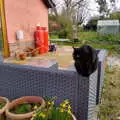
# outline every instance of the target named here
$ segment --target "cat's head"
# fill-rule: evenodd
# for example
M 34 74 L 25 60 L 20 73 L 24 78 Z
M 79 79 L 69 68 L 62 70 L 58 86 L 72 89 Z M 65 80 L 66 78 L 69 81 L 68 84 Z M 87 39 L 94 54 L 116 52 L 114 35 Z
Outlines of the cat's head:
M 97 51 L 95 49 L 88 45 L 85 45 L 79 48 L 73 48 L 73 58 L 75 62 L 75 67 L 78 73 L 84 76 L 89 77 L 89 75 L 93 73 L 97 68 L 98 62 Z
M 80 59 L 80 48 L 77 48 L 73 47 L 73 59 L 75 60 Z
M 78 48 L 73 47 L 73 59 L 76 60 L 80 60 L 83 61 L 81 60 L 87 61 L 91 59 L 94 63 L 95 60 L 97 55 L 97 51 L 92 47 L 89 45 L 84 45 Z

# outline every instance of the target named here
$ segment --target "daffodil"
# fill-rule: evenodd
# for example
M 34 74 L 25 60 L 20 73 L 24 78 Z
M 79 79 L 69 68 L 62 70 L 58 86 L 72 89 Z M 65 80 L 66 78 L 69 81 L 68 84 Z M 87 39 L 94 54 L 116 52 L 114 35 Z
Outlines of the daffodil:
M 69 104 L 69 101 L 67 100 L 64 101 L 65 104 Z
M 68 109 L 71 109 L 71 107 L 72 106 L 68 105 Z
M 34 109 L 35 110 L 38 108 L 35 104 Z
M 52 102 L 48 101 L 48 105 L 51 105 L 51 103 Z
M 54 105 L 54 101 L 53 100 L 51 104 Z
M 32 117 L 36 117 L 38 115 L 34 114 L 33 113 Z
M 66 108 L 66 104 L 62 103 L 64 104 L 60 104 L 60 105 L 62 108 Z
M 70 109 L 66 112 L 71 113 L 71 110 Z
M 39 115 L 39 117 L 45 118 L 46 117 L 45 113 L 42 113 L 42 111 Z
M 60 109 L 60 112 L 63 113 L 64 111 L 64 109 Z

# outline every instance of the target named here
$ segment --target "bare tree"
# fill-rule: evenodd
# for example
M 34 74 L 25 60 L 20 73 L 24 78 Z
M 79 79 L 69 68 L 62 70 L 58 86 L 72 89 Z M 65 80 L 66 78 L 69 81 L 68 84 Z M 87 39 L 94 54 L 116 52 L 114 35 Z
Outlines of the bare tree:
M 79 25 L 83 24 L 83 23 L 85 20 L 87 16 L 87 9 L 86 11 L 87 0 L 63 0 L 64 4 L 63 8 L 62 9 L 62 15 L 66 17 L 66 18 L 71 20 L 73 24 L 73 38 L 76 39 L 78 38 L 77 32 L 78 34 L 78 29 Z
M 109 13 L 108 5 L 107 4 L 107 0 L 96 0 L 97 4 L 98 2 L 99 8 L 99 12 L 103 18 L 104 17 Z
M 52 1 L 55 5 L 51 4 L 52 6 L 52 7 L 49 11 L 50 14 L 54 14 L 53 13 L 57 16 L 58 16 L 58 13 L 56 8 L 56 0 L 52 0 Z
M 112 10 L 114 10 L 115 6 L 115 0 L 96 0 L 97 4 L 98 2 L 99 8 L 99 12 L 103 18 L 104 17 L 105 17 L 109 15 Z M 109 9 L 108 3 L 112 4 L 111 5 L 111 7 Z
M 73 22 L 74 28 L 73 29 L 74 31 L 73 34 L 74 32 L 73 37 L 75 39 L 79 38 L 78 37 L 79 26 L 81 26 L 85 21 L 89 12 L 88 13 L 88 9 L 86 9 L 87 3 L 86 1 L 81 2 L 83 3 L 77 4 L 77 6 L 75 6 L 75 14 L 73 16 Z
M 76 8 L 76 12 L 74 13 L 77 13 L 73 15 L 77 16 L 75 18 L 77 19 L 75 21 L 77 25 L 81 25 L 85 20 L 88 14 L 88 9 L 86 9 L 87 3 L 85 0 L 83 3 L 77 5 Z
M 60 7 L 61 13 L 59 14 L 58 15 L 58 23 L 61 18 L 59 18 L 59 16 L 61 16 L 66 20 L 70 22 L 67 24 L 70 24 L 74 26 L 75 30 L 76 31 L 72 33 L 76 33 L 76 37 L 77 36 L 78 28 L 78 26 L 82 24 L 85 20 L 87 16 L 88 13 L 86 12 L 88 12 L 86 8 L 87 2 L 87 0 L 64 0 L 60 1 L 54 0 L 54 1 L 56 4 L 56 10 L 54 10 L 54 12 L 57 11 L 57 7 L 60 6 L 61 8 Z M 57 13 L 59 13 L 58 11 Z
M 76 14 L 76 13 L 78 9 L 79 8 L 85 6 L 86 0 L 63 0 L 64 2 L 64 7 L 63 7 L 65 14 L 66 12 L 66 17 L 72 17 L 72 14 Z

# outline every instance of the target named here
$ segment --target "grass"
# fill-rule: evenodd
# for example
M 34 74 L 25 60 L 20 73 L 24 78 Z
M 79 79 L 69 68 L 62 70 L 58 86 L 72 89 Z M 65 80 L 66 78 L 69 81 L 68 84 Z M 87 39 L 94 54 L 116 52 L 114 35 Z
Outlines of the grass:
M 120 54 L 120 34 L 116 35 L 99 35 L 97 32 L 91 31 L 87 32 L 79 32 L 78 37 L 79 35 L 79 40 L 75 42 L 76 41 L 70 40 L 69 42 L 65 42 L 51 41 L 59 45 L 74 46 L 78 47 L 84 44 L 88 44 L 94 46 L 92 47 L 103 49 L 107 49 L 110 53 L 117 54 L 115 53 Z M 55 35 L 51 37 L 54 38 L 58 39 L 58 36 L 57 35 L 55 36 Z
M 120 42 L 120 34 L 114 35 L 110 34 L 106 35 L 101 35 L 96 32 L 92 31 L 88 31 L 90 32 L 80 32 L 79 35 L 78 35 L 80 40 L 94 41 L 101 41 L 114 42 Z
M 105 35 L 101 35 L 94 31 L 87 31 L 89 32 L 82 31 L 84 32 L 79 32 L 78 35 L 78 39 L 81 41 L 85 40 L 86 41 L 102 41 L 113 42 L 111 43 L 115 42 L 113 43 L 117 42 L 115 43 L 120 43 L 120 34 L 114 35 L 110 34 L 106 35 L 105 33 Z M 54 35 L 50 35 L 50 39 L 59 39 L 58 35 L 56 34 L 52 34 Z
M 91 41 L 84 41 L 86 40 L 79 42 L 75 43 L 71 42 L 58 42 L 54 41 L 54 43 L 58 44 L 56 45 L 70 46 L 79 47 L 84 44 L 87 44 L 92 46 L 97 49 L 104 49 L 108 50 L 111 54 L 114 54 L 119 55 L 120 53 L 120 44 L 115 43 L 111 43 L 102 41 L 95 41 L 97 42 Z
M 96 40 L 98 36 L 97 32 L 91 31 L 87 32 L 80 32 L 79 35 L 78 35 L 80 40 Z
M 100 106 L 100 120 L 117 120 L 116 118 L 120 116 L 120 89 L 119 91 L 120 85 L 120 68 L 118 67 L 114 67 L 110 69 L 111 68 L 108 68 L 106 69 L 105 80 L 103 91 L 102 98 L 102 104 Z
M 50 39 L 59 39 L 58 35 L 52 35 L 51 34 Z

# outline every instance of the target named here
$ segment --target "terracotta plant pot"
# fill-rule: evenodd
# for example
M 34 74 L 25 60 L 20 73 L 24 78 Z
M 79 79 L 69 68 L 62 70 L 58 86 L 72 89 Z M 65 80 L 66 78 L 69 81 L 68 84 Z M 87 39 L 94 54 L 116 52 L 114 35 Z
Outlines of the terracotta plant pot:
M 34 110 L 31 112 L 23 114 L 16 114 L 11 112 L 10 110 L 21 104 L 28 103 L 42 104 L 41 105 L 39 109 L 43 108 L 44 106 L 45 108 L 45 103 L 44 99 L 38 96 L 26 96 L 21 98 L 20 98 L 12 101 L 8 106 L 6 110 L 6 112 L 7 120 L 30 120 L 30 117 L 31 119 L 33 112 L 34 114 Z
M 0 120 L 5 120 L 5 118 L 4 114 L 7 107 L 8 107 L 9 101 L 8 99 L 4 97 L 0 97 L 0 103 L 6 102 L 5 103 L 5 104 L 0 110 Z

